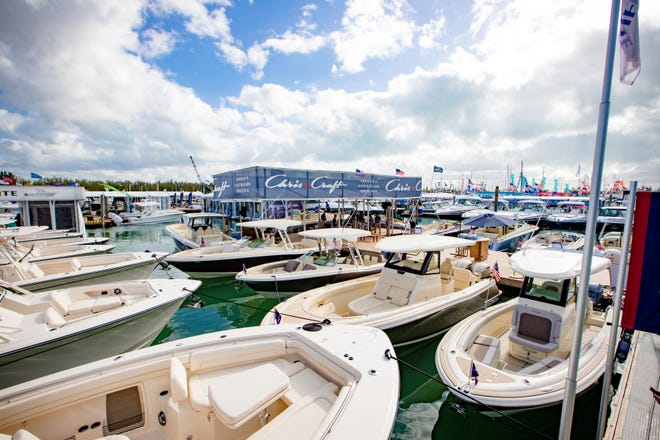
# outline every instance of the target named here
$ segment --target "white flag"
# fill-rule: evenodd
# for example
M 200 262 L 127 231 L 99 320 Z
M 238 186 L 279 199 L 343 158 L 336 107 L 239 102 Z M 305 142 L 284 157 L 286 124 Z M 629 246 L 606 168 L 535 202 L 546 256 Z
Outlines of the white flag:
M 638 25 L 638 14 L 639 0 L 622 0 L 622 6 L 620 18 L 619 41 L 621 50 L 620 57 L 620 81 L 625 84 L 632 85 L 639 73 L 641 68 Z

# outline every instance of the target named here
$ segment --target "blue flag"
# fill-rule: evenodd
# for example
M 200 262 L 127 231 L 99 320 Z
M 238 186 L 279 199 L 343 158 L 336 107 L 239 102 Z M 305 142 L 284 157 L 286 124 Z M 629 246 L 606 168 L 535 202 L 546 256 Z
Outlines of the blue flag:
M 473 378 L 475 385 L 475 387 L 478 383 L 478 378 L 479 374 L 474 363 L 474 361 L 472 361 L 471 364 L 471 370 L 470 375 L 472 380 Z
M 41 179 L 44 178 L 40 175 L 36 173 L 32 172 L 31 173 L 31 178 L 36 179 Z
M 438 166 L 434 166 L 433 171 L 434 172 L 443 173 L 443 171 L 444 171 L 442 167 Z

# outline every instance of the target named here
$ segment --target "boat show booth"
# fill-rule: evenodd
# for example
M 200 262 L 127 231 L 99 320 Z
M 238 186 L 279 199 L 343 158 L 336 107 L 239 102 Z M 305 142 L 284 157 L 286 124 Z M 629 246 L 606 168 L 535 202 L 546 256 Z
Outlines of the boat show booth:
M 213 209 L 231 216 L 262 218 L 280 218 L 298 214 L 300 210 L 304 210 L 303 201 L 314 200 L 320 201 L 319 207 L 328 209 L 335 201 L 344 206 L 347 201 L 378 201 L 385 202 L 395 200 L 417 198 L 422 194 L 422 177 L 372 174 L 359 172 L 293 169 L 256 166 L 213 175 L 215 187 L 212 201 Z

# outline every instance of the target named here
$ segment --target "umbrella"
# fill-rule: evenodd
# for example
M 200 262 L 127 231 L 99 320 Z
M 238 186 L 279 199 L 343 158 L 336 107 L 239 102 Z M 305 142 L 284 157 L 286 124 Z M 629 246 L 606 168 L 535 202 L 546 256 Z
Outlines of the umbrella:
M 512 219 L 498 215 L 494 213 L 485 213 L 469 219 L 463 222 L 464 225 L 479 227 L 489 227 L 510 226 L 515 222 Z

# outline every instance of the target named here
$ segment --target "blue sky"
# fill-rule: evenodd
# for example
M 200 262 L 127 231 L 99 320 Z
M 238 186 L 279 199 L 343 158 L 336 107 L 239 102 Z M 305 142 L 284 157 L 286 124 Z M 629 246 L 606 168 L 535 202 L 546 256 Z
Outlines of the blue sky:
M 295 1 L 103 0 L 93 1 L 15 0 L 0 3 L 0 168 L 27 177 L 31 171 L 44 176 L 142 180 L 196 180 L 188 155 L 193 156 L 204 178 L 233 169 L 259 165 L 393 174 L 396 167 L 431 182 L 460 183 L 461 175 L 492 186 L 507 184 L 507 166 L 517 173 L 522 160 L 528 180 L 544 177 L 574 186 L 578 164 L 583 176 L 591 173 L 601 89 L 610 4 L 602 0 L 531 2 L 524 0 L 337 0 Z M 603 183 L 636 179 L 642 185 L 660 186 L 660 62 L 660 1 L 641 4 L 640 21 L 642 72 L 632 87 L 614 81 Z M 445 168 L 442 176 L 432 173 L 433 164 Z

